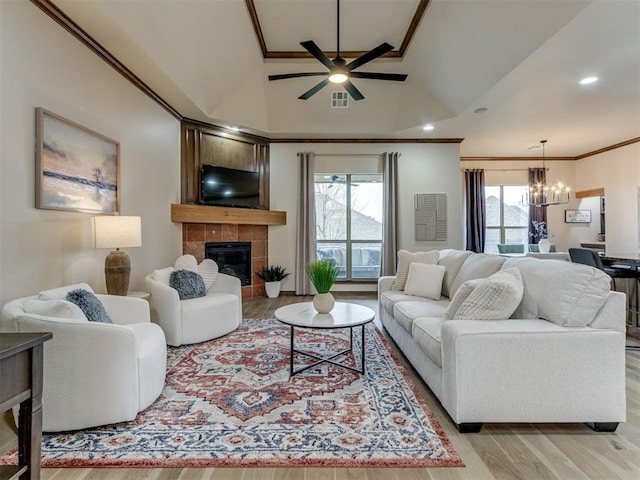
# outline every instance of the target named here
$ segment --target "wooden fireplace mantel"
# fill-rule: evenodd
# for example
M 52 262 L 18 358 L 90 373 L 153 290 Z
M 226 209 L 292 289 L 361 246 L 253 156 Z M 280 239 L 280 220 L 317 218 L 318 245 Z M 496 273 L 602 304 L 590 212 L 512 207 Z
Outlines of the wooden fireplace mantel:
M 245 208 L 220 207 L 186 204 L 171 204 L 171 221 L 181 223 L 205 223 L 228 224 L 271 225 L 286 225 L 286 212 Z

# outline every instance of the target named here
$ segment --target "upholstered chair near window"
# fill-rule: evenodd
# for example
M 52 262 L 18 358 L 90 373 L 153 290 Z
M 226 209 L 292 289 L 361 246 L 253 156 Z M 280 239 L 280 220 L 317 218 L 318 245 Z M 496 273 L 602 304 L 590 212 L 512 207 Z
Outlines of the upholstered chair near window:
M 94 294 L 89 285 L 83 283 L 41 292 L 37 295 L 21 298 L 8 302 L 2 309 L 1 330 L 7 332 L 52 332 L 54 337 L 44 345 L 43 416 L 43 431 L 50 432 L 75 430 L 134 420 L 139 412 L 151 405 L 159 396 L 164 385 L 166 369 L 166 341 L 162 330 L 150 321 L 149 306 L 145 300 L 130 297 Z M 86 302 L 77 304 L 68 300 L 68 294 L 80 290 L 96 303 L 86 310 Z M 97 305 L 100 309 L 101 317 L 93 318 Z
M 177 260 L 175 266 L 154 271 L 145 278 L 146 285 L 151 294 L 150 299 L 152 321 L 158 324 L 164 331 L 168 345 L 175 346 L 197 343 L 216 338 L 231 332 L 240 325 L 242 318 L 242 304 L 241 281 L 236 277 L 219 273 L 217 266 L 211 259 L 198 264 L 193 256 L 185 255 Z
M 524 244 L 497 244 L 499 253 L 504 253 L 504 254 L 508 253 L 511 254 L 516 253 L 520 253 L 524 254 L 525 253 L 524 248 Z

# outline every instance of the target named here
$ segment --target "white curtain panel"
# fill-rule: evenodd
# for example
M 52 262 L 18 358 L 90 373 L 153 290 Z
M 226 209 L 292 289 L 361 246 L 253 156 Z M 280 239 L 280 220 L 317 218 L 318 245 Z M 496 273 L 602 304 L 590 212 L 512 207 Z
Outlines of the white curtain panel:
M 311 152 L 298 152 L 300 170 L 298 200 L 298 212 L 296 236 L 295 286 L 295 295 L 308 295 L 316 293 L 306 273 L 306 264 L 316 259 L 316 227 L 315 216 L 314 161 L 315 155 Z

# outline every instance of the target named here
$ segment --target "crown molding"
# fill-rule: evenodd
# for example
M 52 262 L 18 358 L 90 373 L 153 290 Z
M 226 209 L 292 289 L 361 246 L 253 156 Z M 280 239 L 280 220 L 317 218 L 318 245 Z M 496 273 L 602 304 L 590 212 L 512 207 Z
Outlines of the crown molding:
M 269 51 L 267 46 L 259 19 L 254 0 L 245 0 L 245 2 L 262 55 L 264 59 L 293 59 L 316 58 L 307 51 Z M 397 50 L 394 50 L 383 55 L 379 58 L 403 58 L 427 9 L 430 0 L 420 0 L 400 46 Z M 342 57 L 349 58 L 356 58 L 368 52 L 366 51 L 340 51 Z M 330 57 L 336 57 L 337 51 L 325 51 L 324 53 Z

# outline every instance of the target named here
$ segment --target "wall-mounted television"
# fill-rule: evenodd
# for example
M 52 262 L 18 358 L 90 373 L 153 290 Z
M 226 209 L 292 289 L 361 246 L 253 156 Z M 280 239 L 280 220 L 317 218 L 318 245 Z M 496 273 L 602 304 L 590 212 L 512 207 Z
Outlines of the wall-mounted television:
M 209 165 L 203 165 L 201 171 L 201 190 L 200 194 L 201 204 L 205 205 L 239 207 L 254 208 L 265 208 L 260 203 L 260 173 Z

